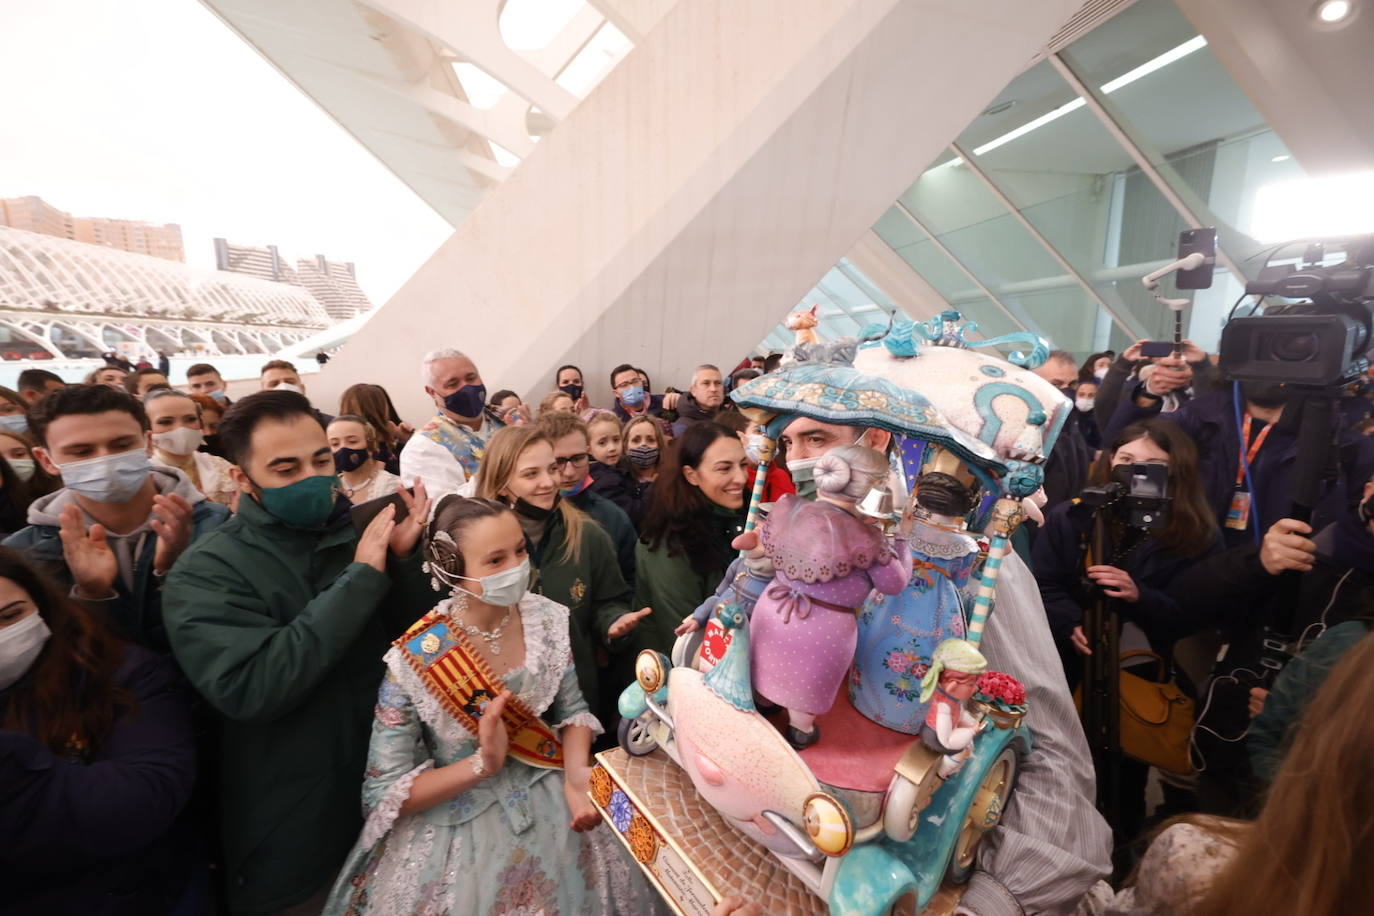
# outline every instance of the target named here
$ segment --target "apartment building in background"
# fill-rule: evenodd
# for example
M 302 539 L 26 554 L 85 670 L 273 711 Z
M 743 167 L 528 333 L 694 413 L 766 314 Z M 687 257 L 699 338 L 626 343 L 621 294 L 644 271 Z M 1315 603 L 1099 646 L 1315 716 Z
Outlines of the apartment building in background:
M 306 289 L 324 306 L 331 319 L 337 322 L 347 320 L 371 309 L 372 305 L 357 283 L 355 265 L 351 262 L 331 261 L 322 255 L 297 259 L 293 265 L 281 254 L 277 246 L 258 247 L 233 244 L 218 237 L 214 241 L 217 270 L 240 273 L 275 282 L 286 283 Z
M 180 226 L 176 224 L 157 225 L 138 221 L 74 216 L 51 205 L 36 196 L 0 199 L 0 225 L 32 232 L 185 263 L 185 250 Z

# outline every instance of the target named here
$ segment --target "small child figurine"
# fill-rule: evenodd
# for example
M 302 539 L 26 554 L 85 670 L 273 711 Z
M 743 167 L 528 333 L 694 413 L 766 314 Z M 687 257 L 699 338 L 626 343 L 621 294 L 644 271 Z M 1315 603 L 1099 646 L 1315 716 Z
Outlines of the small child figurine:
M 864 515 L 859 504 L 872 490 L 885 487 L 889 467 L 884 455 L 871 449 L 851 444 L 822 455 L 814 470 L 819 495 L 814 503 L 789 494 L 781 497 L 761 530 L 761 543 L 776 572 L 757 602 L 750 621 L 751 667 L 755 689 L 761 697 L 788 709 L 787 739 L 797 748 L 807 747 L 819 739 L 814 717 L 829 710 L 853 660 L 857 635 L 856 612 L 873 589 L 892 595 L 904 589 L 909 575 L 909 555 L 905 540 L 888 541 L 874 518 Z
M 979 677 L 987 668 L 987 661 L 973 644 L 963 639 L 948 639 L 936 649 L 929 669 L 922 681 L 921 701 L 929 704 L 925 722 L 921 730 L 921 738 L 929 748 L 945 755 L 937 770 L 941 778 L 947 778 L 958 770 L 970 754 L 972 742 L 982 723 L 968 713 L 965 704 L 976 693 Z

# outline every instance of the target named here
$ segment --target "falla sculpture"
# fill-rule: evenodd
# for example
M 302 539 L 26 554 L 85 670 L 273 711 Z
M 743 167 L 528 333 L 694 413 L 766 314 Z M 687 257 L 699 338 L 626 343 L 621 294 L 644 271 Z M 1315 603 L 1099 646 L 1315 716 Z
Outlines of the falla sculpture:
M 1019 761 L 1033 750 L 1023 690 L 1011 675 L 990 671 L 979 647 L 995 600 L 999 570 L 1022 514 L 1021 503 L 1041 486 L 1043 464 L 1072 406 L 1033 372 L 1049 351 L 1033 334 L 978 340 L 976 326 L 950 310 L 927 322 L 903 321 L 867 329 L 859 338 L 799 345 L 781 369 L 740 386 L 731 396 L 767 436 L 738 559 L 690 625 L 684 625 L 671 657 L 647 650 L 636 661 L 636 679 L 619 697 L 621 747 L 634 757 L 662 750 L 687 774 L 696 790 L 743 838 L 775 856 L 835 913 L 885 915 L 900 901 L 913 900 L 919 913 L 944 882 L 967 881 L 980 839 L 997 824 L 1012 792 Z M 817 463 L 817 494 L 786 497 L 770 508 L 759 504 L 764 476 L 781 431 L 801 416 L 836 425 L 891 433 L 885 454 L 858 444 L 835 449 Z

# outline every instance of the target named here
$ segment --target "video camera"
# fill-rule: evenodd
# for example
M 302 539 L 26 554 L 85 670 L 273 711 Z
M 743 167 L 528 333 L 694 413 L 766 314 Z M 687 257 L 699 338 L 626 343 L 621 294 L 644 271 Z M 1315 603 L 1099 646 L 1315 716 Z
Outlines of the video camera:
M 1241 381 L 1280 382 L 1311 388 L 1341 387 L 1362 377 L 1370 366 L 1366 355 L 1374 330 L 1374 235 L 1285 244 L 1272 253 L 1256 279 L 1246 283 L 1246 294 L 1308 300 L 1270 306 L 1261 314 L 1232 318 L 1223 329 L 1220 350 L 1220 368 L 1225 375 Z
M 1115 481 L 1100 486 L 1084 488 L 1080 496 L 1082 502 L 1096 510 L 1118 507 L 1125 511 L 1127 524 L 1140 529 L 1158 529 L 1168 526 L 1168 507 L 1172 499 L 1168 492 L 1168 467 L 1163 465 L 1134 464 L 1130 466 L 1130 485 Z

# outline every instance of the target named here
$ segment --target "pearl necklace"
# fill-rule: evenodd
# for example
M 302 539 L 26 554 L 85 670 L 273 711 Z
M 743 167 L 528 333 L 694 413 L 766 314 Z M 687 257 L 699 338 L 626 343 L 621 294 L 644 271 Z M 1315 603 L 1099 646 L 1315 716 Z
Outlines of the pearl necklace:
M 483 630 L 472 624 L 466 623 L 461 620 L 456 621 L 465 633 L 471 636 L 479 637 L 485 641 L 490 652 L 498 657 L 502 652 L 501 639 L 512 612 L 508 607 L 505 613 L 496 627 L 489 631 Z M 458 604 L 459 612 L 467 612 L 467 601 L 463 597 Z

